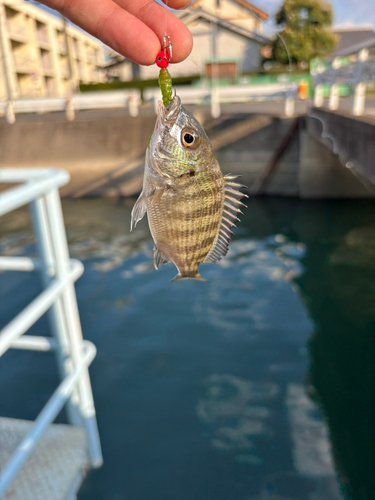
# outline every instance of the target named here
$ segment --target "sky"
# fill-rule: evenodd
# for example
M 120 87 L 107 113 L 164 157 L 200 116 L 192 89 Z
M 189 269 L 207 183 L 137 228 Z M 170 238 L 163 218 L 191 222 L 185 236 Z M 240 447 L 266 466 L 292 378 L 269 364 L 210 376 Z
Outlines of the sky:
M 331 0 L 335 14 L 335 20 L 333 24 L 344 27 L 349 27 L 355 25 L 366 25 L 375 28 L 375 0 Z M 250 0 L 256 5 L 272 15 L 276 12 L 283 2 L 282 0 Z
M 375 29 L 375 0 L 331 0 L 335 14 L 335 20 L 334 24 L 343 27 L 349 27 L 355 25 L 363 25 L 370 26 Z M 263 9 L 272 16 L 276 12 L 283 2 L 283 0 L 248 0 Z

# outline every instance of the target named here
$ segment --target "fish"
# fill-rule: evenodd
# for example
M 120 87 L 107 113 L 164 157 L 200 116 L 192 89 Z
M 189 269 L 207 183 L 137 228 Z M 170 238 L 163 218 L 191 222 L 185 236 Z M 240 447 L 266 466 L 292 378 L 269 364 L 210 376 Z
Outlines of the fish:
M 200 274 L 198 268 L 201 263 L 216 263 L 227 254 L 233 226 L 240 220 L 238 216 L 242 212 L 240 207 L 245 206 L 241 199 L 248 196 L 240 190 L 247 187 L 234 181 L 241 176 L 223 175 L 209 139 L 199 121 L 183 107 L 178 95 L 174 95 L 168 106 L 158 103 L 156 124 L 146 152 L 143 189 L 133 208 L 131 216 L 131 231 L 147 212 L 150 231 L 154 242 L 153 258 L 156 270 L 160 265 L 171 262 L 176 266 L 178 273 L 172 281 L 191 279 L 207 282 Z

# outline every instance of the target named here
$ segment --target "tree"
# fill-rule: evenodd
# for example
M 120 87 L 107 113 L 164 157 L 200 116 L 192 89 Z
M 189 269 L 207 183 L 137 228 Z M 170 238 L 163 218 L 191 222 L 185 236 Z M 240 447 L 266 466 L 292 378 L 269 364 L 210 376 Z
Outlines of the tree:
M 283 28 L 280 34 L 284 42 L 278 37 L 273 44 L 273 59 L 284 64 L 289 62 L 288 54 L 283 43 L 287 46 L 292 61 L 298 64 L 307 63 L 312 59 L 329 53 L 335 46 L 337 38 L 330 30 L 333 18 L 333 10 L 331 5 L 324 0 L 285 0 L 283 5 L 280 10 L 276 15 L 276 24 Z

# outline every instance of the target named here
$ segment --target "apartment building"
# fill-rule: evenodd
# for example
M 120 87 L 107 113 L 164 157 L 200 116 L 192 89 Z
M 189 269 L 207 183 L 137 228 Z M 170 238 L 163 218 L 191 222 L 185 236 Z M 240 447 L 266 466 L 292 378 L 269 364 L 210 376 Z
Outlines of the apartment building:
M 37 6 L 21 0 L 0 0 L 0 100 L 22 98 L 31 98 L 61 96 L 68 96 L 77 88 L 80 83 L 96 83 L 105 80 L 104 63 L 104 48 L 103 44 L 89 35 L 71 25 L 65 27 L 63 19 L 48 12 Z
M 255 71 L 260 69 L 262 61 L 261 51 L 263 47 L 269 45 L 270 41 L 264 36 L 264 23 L 270 17 L 267 13 L 253 4 L 246 0 L 193 0 L 189 8 L 176 12 L 177 17 L 190 29 L 194 42 L 192 52 L 182 63 L 173 65 L 173 76 L 187 76 L 200 74 L 210 78 L 213 58 L 219 71 L 219 77 L 232 79 L 244 72 Z M 134 67 L 131 62 L 122 58 L 115 59 L 109 67 L 108 77 L 126 81 L 130 80 L 135 76 Z M 157 77 L 157 68 L 153 65 L 139 67 L 137 78 L 146 79 Z M 215 46 L 216 55 L 212 54 Z

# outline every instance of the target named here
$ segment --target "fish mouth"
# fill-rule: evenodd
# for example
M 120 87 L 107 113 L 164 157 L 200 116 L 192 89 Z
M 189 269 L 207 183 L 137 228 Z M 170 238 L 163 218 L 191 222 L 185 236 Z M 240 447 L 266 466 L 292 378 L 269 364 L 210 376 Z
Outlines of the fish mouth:
M 162 126 L 167 126 L 171 128 L 174 124 L 177 118 L 180 111 L 181 105 L 180 98 L 175 94 L 167 107 L 165 107 L 161 101 L 158 102 L 157 113 L 158 119 L 158 123 Z

